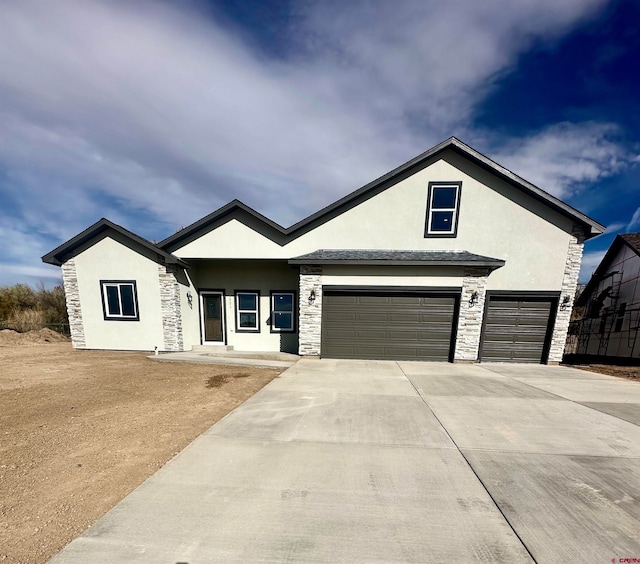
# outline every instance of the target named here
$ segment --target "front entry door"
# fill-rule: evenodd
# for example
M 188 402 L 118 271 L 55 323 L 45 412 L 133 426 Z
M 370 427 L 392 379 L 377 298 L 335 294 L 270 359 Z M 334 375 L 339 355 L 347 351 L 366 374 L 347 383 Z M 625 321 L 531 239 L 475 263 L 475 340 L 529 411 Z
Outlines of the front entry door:
M 204 343 L 220 343 L 224 342 L 223 300 L 222 293 L 209 292 L 201 294 L 202 314 L 202 331 Z

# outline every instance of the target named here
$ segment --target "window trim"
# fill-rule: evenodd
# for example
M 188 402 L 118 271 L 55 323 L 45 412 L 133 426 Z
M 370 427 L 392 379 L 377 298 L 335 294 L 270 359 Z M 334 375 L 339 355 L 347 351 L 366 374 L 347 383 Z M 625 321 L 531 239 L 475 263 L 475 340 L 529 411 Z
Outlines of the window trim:
M 462 181 L 454 181 L 448 182 L 444 181 L 428 182 L 428 188 L 424 238 L 453 238 L 457 237 L 459 213 L 460 209 L 462 185 Z M 433 208 L 432 203 L 435 188 L 443 188 L 446 187 L 456 187 L 456 201 L 454 208 Z M 453 211 L 453 216 L 452 227 L 451 231 L 435 231 L 431 230 L 431 225 L 432 215 L 434 211 Z
M 269 317 L 270 333 L 295 333 L 296 331 L 297 294 L 295 291 L 287 290 L 276 290 L 270 292 L 270 315 Z M 274 327 L 273 319 L 275 310 L 274 305 L 274 296 L 283 294 L 292 295 L 292 319 L 291 328 L 283 329 Z
M 260 292 L 257 290 L 235 290 L 234 294 L 235 296 L 234 300 L 235 314 L 235 325 L 236 333 L 260 333 Z M 256 299 L 256 309 L 254 310 L 240 309 L 239 304 L 239 295 L 246 294 L 255 295 Z M 255 327 L 249 328 L 241 327 L 240 322 L 240 313 L 256 313 L 256 322 Z
M 100 280 L 101 298 L 104 320 L 107 321 L 140 321 L 138 302 L 137 289 L 136 280 Z M 118 289 L 118 294 L 120 310 L 122 312 L 122 300 L 120 287 L 125 285 L 132 286 L 133 296 L 133 301 L 135 312 L 135 316 L 125 316 L 121 314 L 115 315 L 109 313 L 108 302 L 108 298 L 106 288 L 112 286 L 116 286 Z

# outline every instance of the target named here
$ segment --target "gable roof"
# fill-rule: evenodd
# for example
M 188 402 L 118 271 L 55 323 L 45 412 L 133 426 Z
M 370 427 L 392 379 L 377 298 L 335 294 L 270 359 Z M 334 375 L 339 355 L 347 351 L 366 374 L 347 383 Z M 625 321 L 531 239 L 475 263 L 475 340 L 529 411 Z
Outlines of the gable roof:
M 577 306 L 585 305 L 589 297 L 602 279 L 606 272 L 608 267 L 612 260 L 618 253 L 621 248 L 625 245 L 635 252 L 640 257 L 640 231 L 634 233 L 618 234 L 614 240 L 591 277 L 586 286 L 576 301 Z
M 335 264 L 382 265 L 424 266 L 426 262 L 431 266 L 464 266 L 487 267 L 493 270 L 505 265 L 504 260 L 483 256 L 460 250 L 448 251 L 365 250 L 347 249 L 340 250 L 326 249 L 321 249 L 289 260 L 288 264 L 304 264 L 308 265 Z
M 163 258 L 167 264 L 176 264 L 184 268 L 188 267 L 187 263 L 170 253 L 164 250 L 145 239 L 105 218 L 103 218 L 71 239 L 42 257 L 42 261 L 49 264 L 60 266 L 72 255 L 76 249 L 105 232 L 112 230 L 129 240 L 155 253 Z
M 282 245 L 292 240 L 354 207 L 360 203 L 381 192 L 426 166 L 428 160 L 447 150 L 452 150 L 561 214 L 582 226 L 588 239 L 604 232 L 604 226 L 572 207 L 527 181 L 473 149 L 456 138 L 451 137 L 379 178 L 315 213 L 288 228 L 283 227 L 247 206 L 238 200 L 234 200 L 184 229 L 160 242 L 158 246 L 168 250 L 173 250 L 198 237 L 199 232 L 212 229 L 232 218 L 251 222 L 250 226 L 265 236 Z

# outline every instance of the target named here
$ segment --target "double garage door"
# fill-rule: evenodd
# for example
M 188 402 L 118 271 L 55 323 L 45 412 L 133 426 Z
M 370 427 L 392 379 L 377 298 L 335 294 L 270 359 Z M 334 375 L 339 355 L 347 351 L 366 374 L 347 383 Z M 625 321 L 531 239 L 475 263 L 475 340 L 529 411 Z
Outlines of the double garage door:
M 355 290 L 328 290 L 323 291 L 323 310 L 321 344 L 321 355 L 326 358 L 453 361 L 458 314 L 459 293 L 391 292 Z M 479 359 L 486 361 L 515 362 L 546 362 L 556 302 L 554 298 L 539 296 L 516 297 L 488 295 Z
M 445 361 L 452 360 L 454 321 L 457 317 L 457 295 L 412 292 L 392 293 L 353 291 L 334 291 L 324 290 L 323 296 L 322 343 L 322 356 L 332 358 Z

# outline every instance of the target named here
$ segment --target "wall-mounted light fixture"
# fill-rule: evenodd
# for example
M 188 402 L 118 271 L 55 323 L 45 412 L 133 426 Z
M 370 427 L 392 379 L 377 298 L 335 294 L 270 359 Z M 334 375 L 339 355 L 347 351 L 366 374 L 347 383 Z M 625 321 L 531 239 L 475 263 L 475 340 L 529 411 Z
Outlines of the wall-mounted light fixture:
M 468 303 L 469 303 L 469 307 L 474 307 L 478 302 L 479 297 L 477 291 L 474 291 L 471 296 Z
M 190 291 L 188 291 L 186 295 L 189 307 L 192 308 L 193 306 L 193 297 Z
M 560 305 L 560 309 L 561 311 L 565 311 L 569 306 L 571 301 L 571 297 L 569 295 L 565 295 Z
M 315 301 L 316 297 L 315 291 L 316 290 L 312 289 L 309 295 L 308 300 L 309 304 L 311 304 Z

